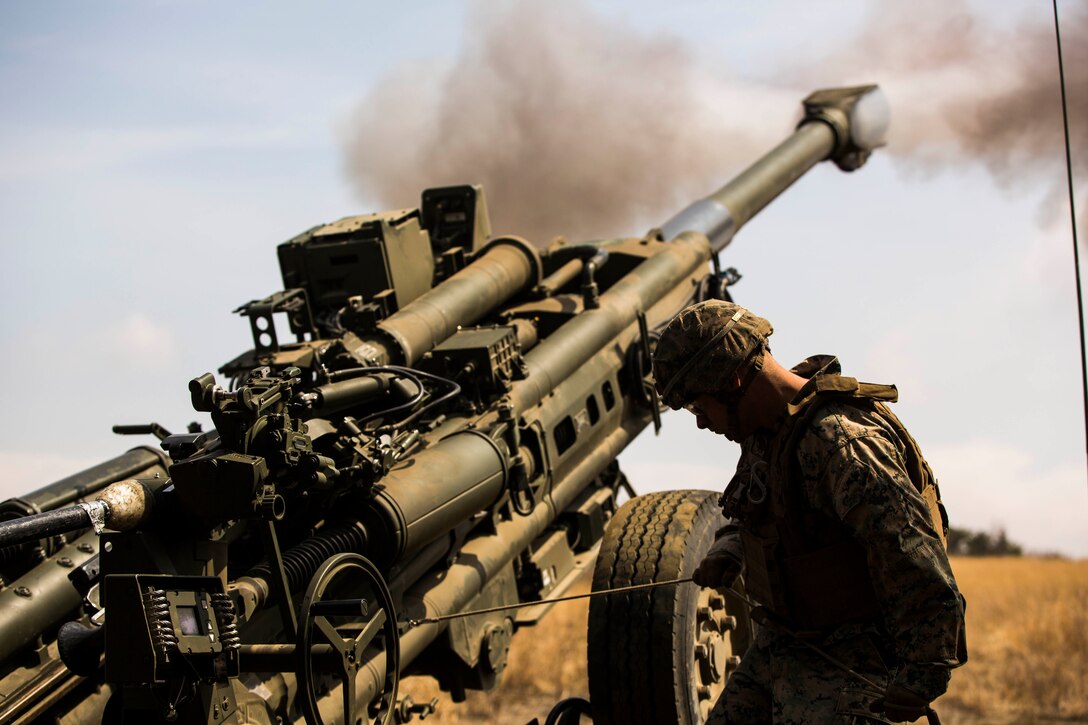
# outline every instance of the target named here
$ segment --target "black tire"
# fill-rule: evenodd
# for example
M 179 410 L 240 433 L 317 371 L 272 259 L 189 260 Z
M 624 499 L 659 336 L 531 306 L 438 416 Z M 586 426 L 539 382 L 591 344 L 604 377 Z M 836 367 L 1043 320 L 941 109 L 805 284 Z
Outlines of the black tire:
M 746 608 L 737 599 L 688 583 L 591 599 L 588 623 L 588 672 L 594 723 L 676 725 L 702 724 L 754 634 Z M 601 591 L 626 586 L 690 577 L 712 543 L 716 530 L 725 524 L 714 492 L 689 490 L 651 493 L 626 502 L 614 516 L 605 533 L 594 572 L 593 591 Z

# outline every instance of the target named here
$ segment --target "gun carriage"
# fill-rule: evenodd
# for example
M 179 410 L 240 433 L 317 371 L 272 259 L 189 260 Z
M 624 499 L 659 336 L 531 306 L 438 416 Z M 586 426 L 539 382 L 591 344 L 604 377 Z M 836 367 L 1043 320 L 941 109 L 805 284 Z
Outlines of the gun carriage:
M 406 722 L 434 707 L 398 697 L 398 679 L 404 673 L 430 673 L 459 700 L 467 689 L 491 689 L 501 680 L 511 637 L 540 618 L 597 554 L 595 590 L 689 576 L 722 521 L 711 492 L 677 491 L 634 498 L 617 512 L 617 495 L 628 487 L 617 457 L 642 429 L 662 422 L 648 371 L 656 331 L 693 300 L 726 296 L 736 274 L 719 266 L 718 255 L 747 221 L 812 166 L 826 158 L 851 171 L 880 143 L 887 121 L 882 99 L 872 86 L 816 92 L 805 101 L 805 115 L 794 133 L 728 184 L 640 238 L 535 244 L 517 236 L 492 236 L 482 188 L 465 186 L 424 190 L 419 208 L 352 217 L 314 227 L 277 247 L 285 290 L 238 308 L 250 325 L 254 348 L 188 383 L 193 407 L 210 415 L 215 429 L 172 434 L 156 425 L 116 427 L 119 433 L 156 434 L 161 446 L 136 449 L 0 506 L 0 721 L 237 723 Z M 588 636 L 591 695 L 597 721 L 702 722 L 752 632 L 742 603 L 690 583 L 592 601 Z M 429 624 L 414 620 L 528 602 L 538 604 Z M 295 341 L 279 339 L 276 316 L 284 316 Z M 639 697 L 653 698 L 658 712 L 640 711 Z

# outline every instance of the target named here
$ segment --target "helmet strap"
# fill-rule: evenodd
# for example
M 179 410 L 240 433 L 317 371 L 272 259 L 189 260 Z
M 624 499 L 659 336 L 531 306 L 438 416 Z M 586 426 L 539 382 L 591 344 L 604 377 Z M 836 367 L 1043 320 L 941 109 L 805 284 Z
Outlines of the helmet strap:
M 738 416 L 740 404 L 747 391 L 763 367 L 764 357 L 764 345 L 760 344 L 749 354 L 749 359 L 755 358 L 748 367 L 740 384 L 735 390 L 720 392 L 718 397 L 726 407 L 730 419 L 738 421 Z

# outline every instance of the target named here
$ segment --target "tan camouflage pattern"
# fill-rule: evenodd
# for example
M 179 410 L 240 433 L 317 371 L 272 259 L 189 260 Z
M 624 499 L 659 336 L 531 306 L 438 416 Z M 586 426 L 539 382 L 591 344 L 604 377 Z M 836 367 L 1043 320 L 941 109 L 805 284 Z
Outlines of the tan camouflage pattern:
M 946 686 L 949 668 L 960 665 L 966 656 L 963 634 L 964 606 L 943 545 L 933 525 L 928 504 L 917 492 L 903 471 L 903 442 L 890 437 L 887 406 L 877 403 L 875 413 L 860 411 L 854 406 L 836 402 L 827 405 L 798 444 L 798 458 L 803 473 L 806 496 L 815 507 L 833 513 L 851 529 L 857 539 L 865 543 L 870 574 L 883 612 L 885 631 L 904 666 L 898 677 L 899 683 L 921 694 Z
M 909 479 L 904 466 L 905 442 L 898 437 L 893 415 L 882 402 L 860 407 L 845 400 L 828 400 L 813 415 L 803 417 L 808 428 L 795 437 L 793 428 L 802 418 L 784 416 L 776 430 L 758 432 L 743 442 L 737 477 L 742 477 L 756 499 L 764 487 L 769 500 L 776 488 L 786 484 L 789 467 L 780 459 L 789 441 L 795 440 L 804 499 L 809 506 L 842 523 L 863 547 L 882 615 L 872 621 L 849 623 L 821 635 L 813 644 L 841 652 L 844 658 L 859 657 L 849 642 L 862 642 L 883 652 L 896 683 L 932 700 L 945 691 L 952 668 L 965 663 L 964 605 L 928 506 Z M 740 669 L 725 690 L 723 713 L 737 712 L 717 722 L 781 722 L 853 722 L 857 720 L 831 717 L 836 691 L 858 684 L 848 675 L 820 662 L 806 675 L 806 656 L 794 647 L 783 645 L 766 629 L 743 659 Z M 824 356 L 807 360 L 793 370 L 807 378 L 819 369 L 826 374 L 839 374 L 838 360 Z M 743 557 L 740 529 L 746 525 L 743 517 L 722 532 Z M 780 680 L 790 672 L 803 679 L 785 685 Z
M 768 321 L 733 303 L 717 300 L 709 300 L 686 307 L 670 322 L 662 333 L 653 355 L 653 372 L 657 391 L 665 404 L 674 409 L 680 409 L 702 393 L 715 393 L 725 388 L 729 376 L 742 364 L 757 345 L 764 344 L 774 329 Z M 744 313 L 722 340 L 685 372 L 683 377 L 666 392 L 670 382 L 690 359 L 721 330 L 738 310 Z
M 854 725 L 891 722 L 870 710 L 872 703 L 881 697 L 889 679 L 889 672 L 871 637 L 863 634 L 822 647 L 825 652 L 871 681 L 877 687 L 871 687 L 860 681 L 850 681 L 820 656 L 795 640 L 765 626 L 759 632 L 755 640 L 728 681 L 722 695 L 709 714 L 706 725 L 755 725 L 764 723 L 786 725 L 835 724 Z

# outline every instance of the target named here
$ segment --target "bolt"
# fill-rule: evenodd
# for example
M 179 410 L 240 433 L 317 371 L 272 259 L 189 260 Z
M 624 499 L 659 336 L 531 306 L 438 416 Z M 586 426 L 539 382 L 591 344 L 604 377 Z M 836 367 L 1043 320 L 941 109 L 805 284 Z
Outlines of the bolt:
M 68 568 L 72 568 L 74 565 L 73 560 L 67 557 L 62 557 L 57 560 L 57 564 L 62 567 Z
M 701 621 L 710 619 L 712 617 L 713 611 L 711 607 L 707 605 L 702 605 L 698 607 L 697 612 L 698 619 Z
M 229 700 L 225 695 L 222 700 L 222 708 L 225 713 L 229 708 Z
M 112 542 L 107 541 L 103 546 L 104 551 L 108 553 L 112 551 L 113 547 Z
M 705 685 L 698 685 L 696 689 L 697 691 L 697 695 L 699 699 L 709 699 L 711 696 L 711 691 L 709 686 Z
M 413 698 L 409 695 L 404 695 L 400 700 L 398 713 L 400 722 L 411 722 L 414 706 L 415 704 Z
M 89 543 L 83 543 L 77 546 L 78 550 L 84 553 L 94 553 L 94 546 Z
M 15 594 L 21 597 L 27 598 L 31 598 L 33 595 L 30 589 L 25 586 L 20 586 L 15 589 Z
M 695 654 L 698 659 L 705 661 L 709 656 L 709 650 L 707 645 L 703 643 L 697 643 L 695 646 Z
M 727 658 L 726 663 L 726 667 L 727 671 L 730 670 L 735 669 L 739 666 L 741 661 L 741 656 L 734 655 Z
M 726 615 L 719 618 L 719 627 L 722 632 L 735 630 L 737 623 L 737 621 L 735 616 Z

